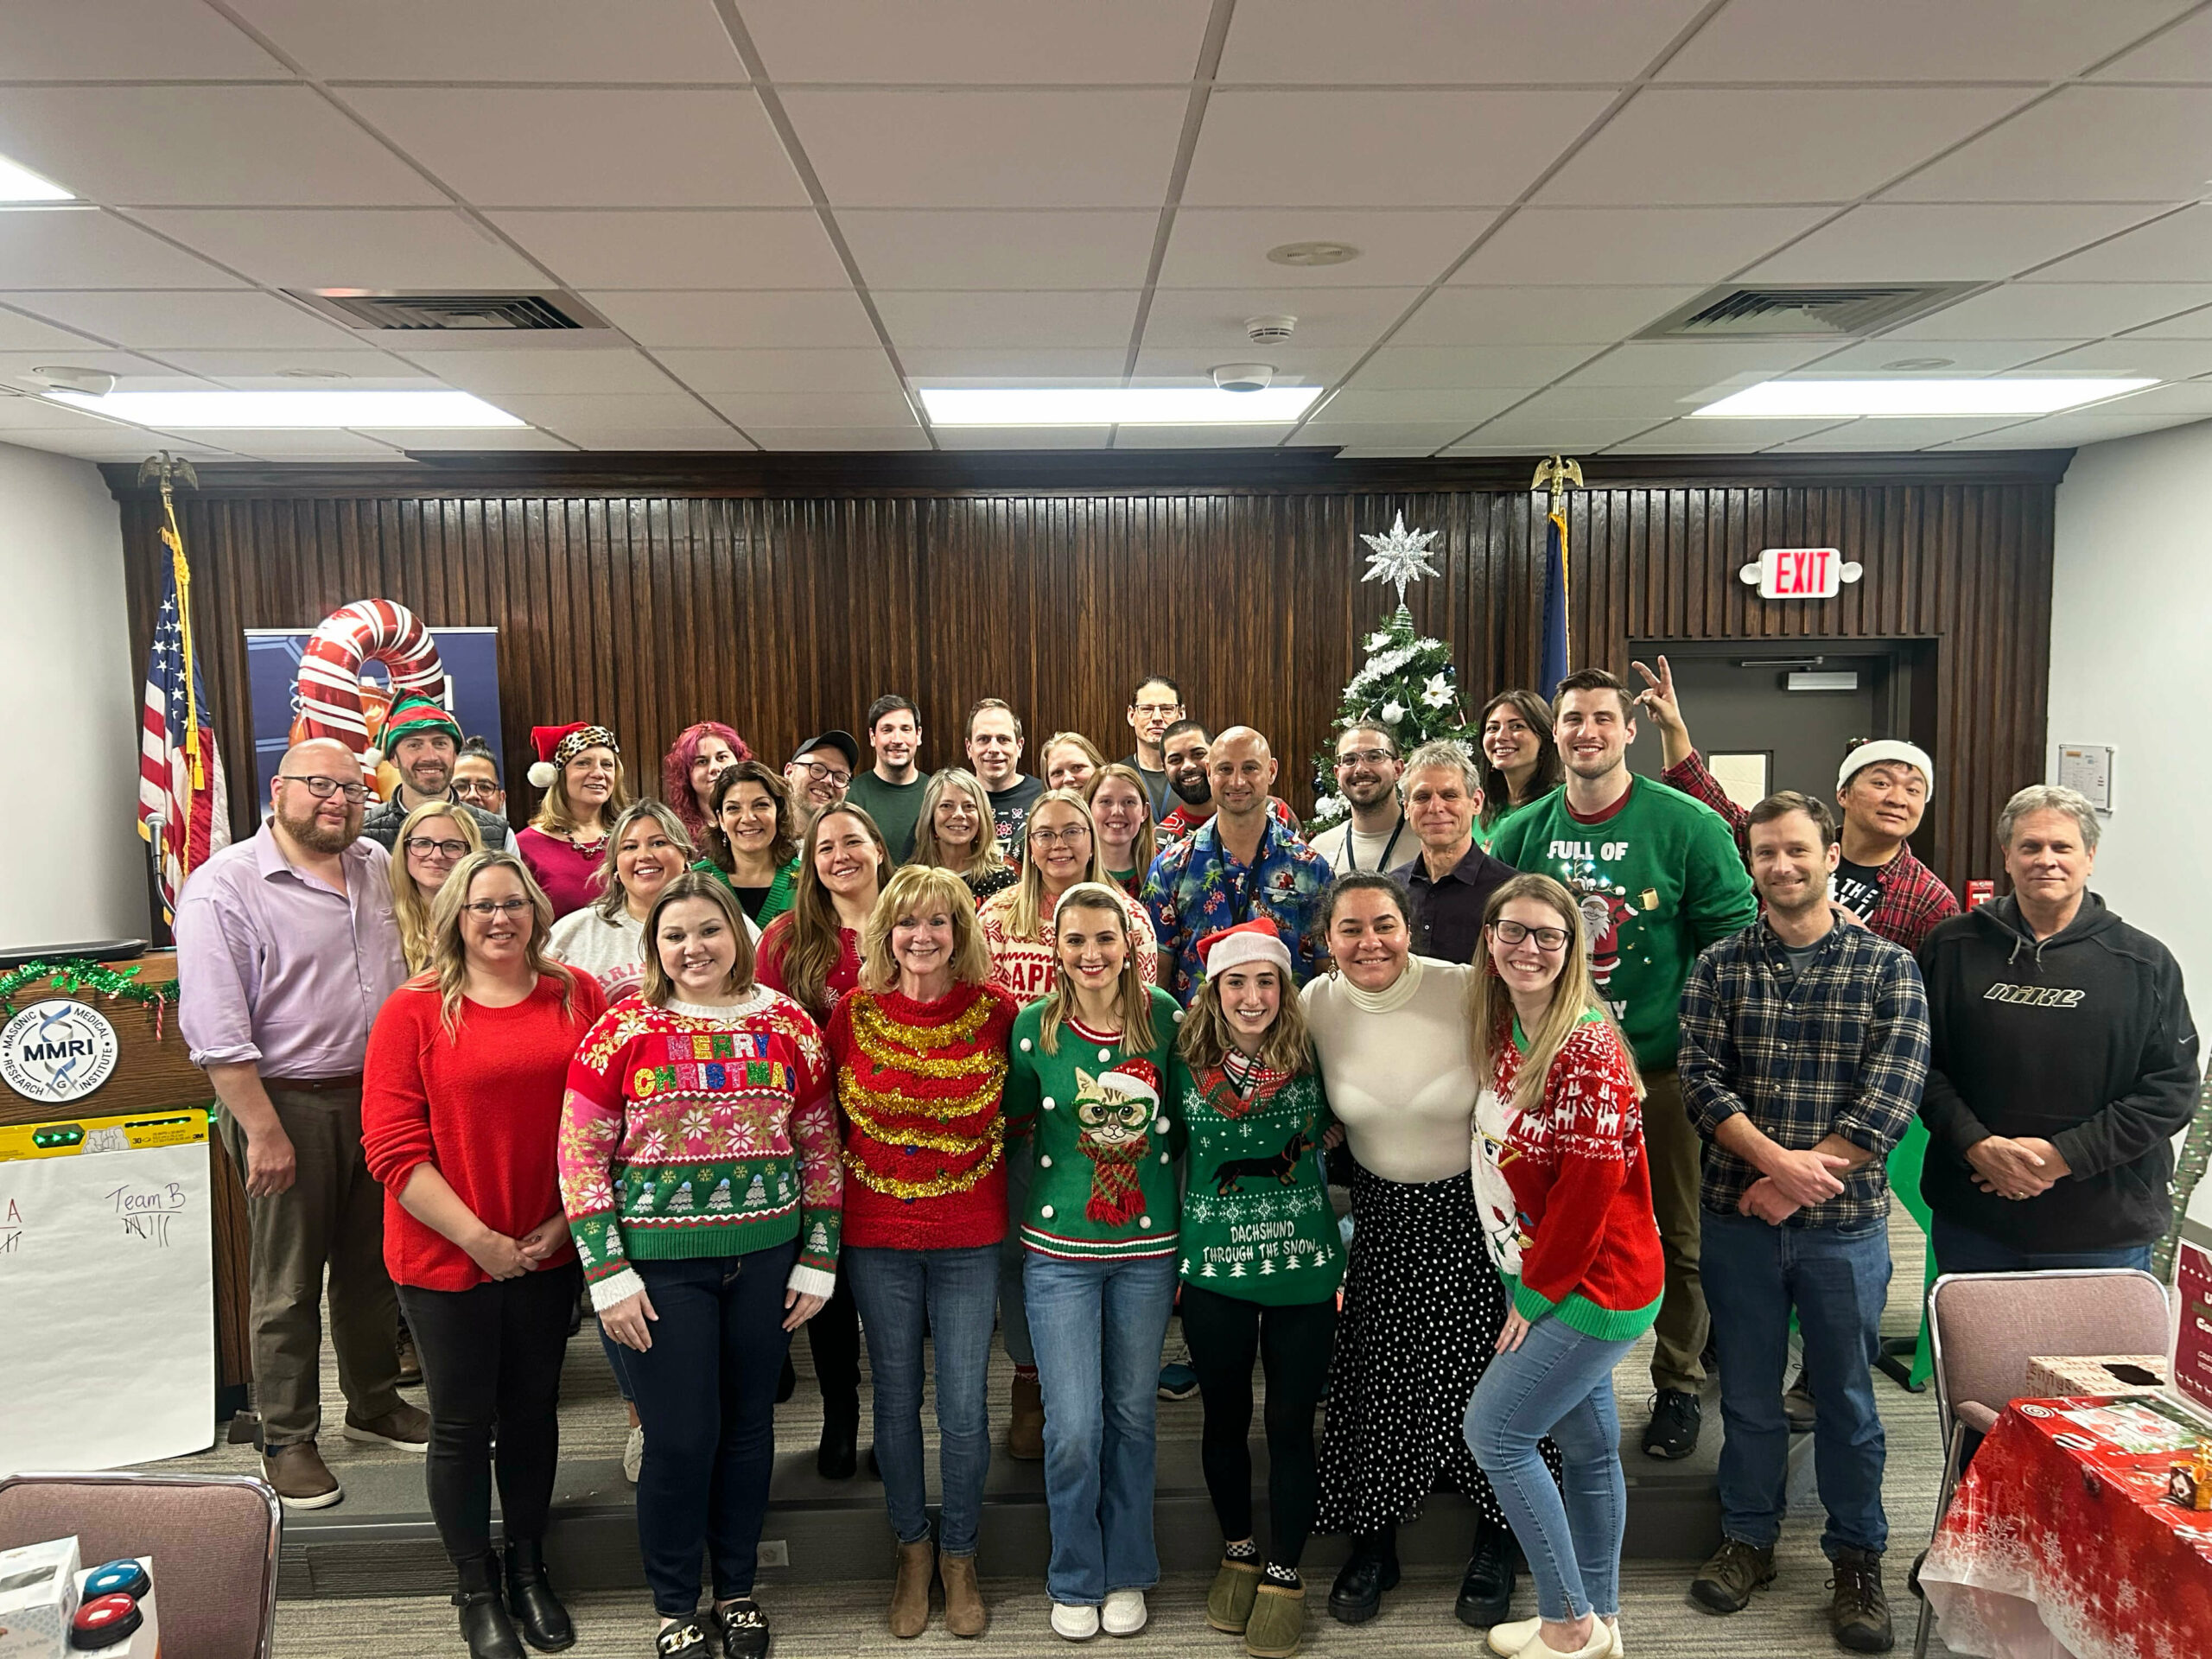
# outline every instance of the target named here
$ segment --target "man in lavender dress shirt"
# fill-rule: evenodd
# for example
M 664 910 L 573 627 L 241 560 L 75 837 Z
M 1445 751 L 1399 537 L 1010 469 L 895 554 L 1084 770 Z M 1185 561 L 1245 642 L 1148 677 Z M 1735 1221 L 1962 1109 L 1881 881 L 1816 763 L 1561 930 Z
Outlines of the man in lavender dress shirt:
M 361 1143 L 360 1077 L 370 1027 L 383 1001 L 405 977 L 385 849 L 359 836 L 365 807 L 358 761 L 341 744 L 321 739 L 293 746 L 271 786 L 272 814 L 253 837 L 215 853 L 186 883 L 176 912 L 181 1029 L 220 1102 L 225 1141 L 246 1184 L 251 1258 L 251 1349 L 265 1473 L 287 1507 L 319 1509 L 339 1502 L 343 1491 L 319 1454 L 321 1301 L 326 1268 L 346 1438 L 420 1449 L 428 1440 L 428 1416 L 397 1394 L 397 1303 L 382 1258 L 383 1192 L 367 1173 Z

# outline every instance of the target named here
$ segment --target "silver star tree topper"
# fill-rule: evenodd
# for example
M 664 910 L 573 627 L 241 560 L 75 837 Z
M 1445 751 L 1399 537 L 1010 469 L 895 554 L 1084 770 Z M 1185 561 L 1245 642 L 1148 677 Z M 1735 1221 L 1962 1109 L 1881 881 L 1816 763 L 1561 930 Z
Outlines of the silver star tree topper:
M 1406 588 L 1415 580 L 1440 575 L 1440 572 L 1429 561 L 1427 550 L 1441 531 L 1407 531 L 1402 512 L 1396 515 L 1391 531 L 1384 535 L 1363 534 L 1361 537 L 1372 550 L 1370 565 L 1362 580 L 1382 580 L 1395 584 L 1399 606 L 1403 608 Z

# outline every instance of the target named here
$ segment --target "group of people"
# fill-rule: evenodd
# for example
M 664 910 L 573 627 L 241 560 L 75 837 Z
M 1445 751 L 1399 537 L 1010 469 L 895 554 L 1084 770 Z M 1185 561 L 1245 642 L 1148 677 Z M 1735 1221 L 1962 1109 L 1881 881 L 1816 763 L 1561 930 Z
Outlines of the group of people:
M 1400 747 L 1381 719 L 1338 734 L 1334 772 L 1350 818 L 1309 837 L 1279 795 L 1272 745 L 1248 726 L 1209 732 L 1164 676 L 1135 688 L 1127 760 L 1063 731 L 1025 773 L 1023 722 L 997 698 L 969 711 L 963 766 L 922 773 L 922 711 L 903 696 L 876 700 L 864 734 L 820 733 L 775 769 L 720 721 L 687 728 L 663 758 L 660 798 L 632 799 L 615 734 L 589 722 L 535 730 L 537 811 L 511 831 L 495 758 L 432 702 L 401 698 L 384 732 L 398 787 L 372 810 L 356 756 L 327 741 L 285 754 L 262 830 L 195 872 L 177 909 L 181 1021 L 249 1194 L 254 1377 L 266 1475 L 288 1505 L 335 1503 L 341 1489 L 315 1447 L 324 1273 L 348 1437 L 419 1447 L 473 1659 L 512 1659 L 575 1640 L 545 1567 L 562 1354 L 588 1305 L 629 1408 L 639 1539 L 663 1659 L 767 1652 L 755 1567 L 792 1333 L 807 1329 L 823 1397 L 823 1473 L 855 1472 L 861 1342 L 873 1377 L 874 1455 L 897 1544 L 887 1627 L 985 1630 L 977 1532 L 993 1440 L 987 1377 L 995 1329 L 1014 1365 L 1005 1449 L 1044 1465 L 1052 1629 L 1070 1639 L 1141 1630 L 1160 1568 L 1151 1521 L 1162 1349 L 1178 1316 L 1203 1410 L 1202 1464 L 1224 1542 L 1206 1618 L 1262 1659 L 1295 1653 L 1307 1622 L 1301 1554 L 1314 1531 L 1351 1535 L 1328 1611 L 1357 1624 L 1399 1583 L 1395 1533 L 1440 1486 L 1465 1494 L 1478 1516 L 1454 1612 L 1503 1656 L 1617 1655 L 1624 1486 L 1611 1377 L 1634 1344 L 1655 1332 L 1648 1455 L 1694 1451 L 1707 1367 L 1719 1367 L 1724 1544 L 1690 1586 L 1699 1605 L 1732 1612 L 1772 1578 L 1787 1469 L 1789 1327 L 1800 1326 L 1840 1645 L 1886 1649 L 1881 1429 L 1868 1376 L 1889 1280 L 1886 1156 L 1918 1117 L 1939 1260 L 1955 1270 L 2141 1262 L 2169 1220 L 2170 1138 L 2194 1106 L 2196 1041 L 2173 957 L 2088 893 L 2099 821 L 2071 791 L 2024 788 L 1997 823 L 2012 893 L 1968 915 L 1910 851 L 1935 768 L 1910 742 L 1867 742 L 1842 757 L 1835 804 L 1785 791 L 1744 810 L 1702 765 L 1662 660 L 1640 694 L 1600 670 L 1490 702 L 1478 746 Z M 920 1414 L 932 1360 L 942 1503 L 931 1535 Z M 1255 1364 L 1269 1466 L 1265 1539 L 1251 1513 Z M 1640 719 L 1659 728 L 1669 766 L 1656 780 L 1625 765 Z M 1510 1618 L 1518 1556 L 1535 1582 L 1536 1616 Z M 427 1414 L 398 1392 L 410 1352 L 429 1389 Z

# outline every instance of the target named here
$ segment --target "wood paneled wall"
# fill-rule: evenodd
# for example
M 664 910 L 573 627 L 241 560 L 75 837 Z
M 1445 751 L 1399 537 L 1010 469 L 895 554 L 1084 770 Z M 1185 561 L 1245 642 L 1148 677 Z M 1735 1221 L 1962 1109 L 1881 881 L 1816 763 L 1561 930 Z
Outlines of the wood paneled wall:
M 504 749 L 517 819 L 535 802 L 522 779 L 531 724 L 592 717 L 618 731 L 633 782 L 655 779 L 666 742 L 692 719 L 725 719 L 774 763 L 814 730 L 856 728 L 874 694 L 900 690 L 922 704 L 926 766 L 957 761 L 962 715 L 978 696 L 1003 696 L 1024 715 L 1032 740 L 1072 727 L 1125 753 L 1128 693 L 1142 672 L 1175 675 L 1200 719 L 1252 723 L 1274 739 L 1294 801 L 1309 802 L 1306 766 L 1390 593 L 1365 582 L 1358 532 L 1382 529 L 1402 510 L 1409 525 L 1436 529 L 1440 575 L 1409 595 L 1419 625 L 1451 642 L 1469 693 L 1527 683 L 1536 671 L 1541 520 L 1525 464 L 1116 459 L 1090 472 L 1066 457 L 997 458 L 997 474 L 978 478 L 973 457 L 855 457 L 813 478 L 776 474 L 760 464 L 680 472 L 596 458 L 588 477 L 505 460 L 365 474 L 272 467 L 205 471 L 200 491 L 181 493 L 200 640 L 222 742 L 233 758 L 251 753 L 243 628 L 309 626 L 347 600 L 388 595 L 436 625 L 499 626 Z M 2055 486 L 2065 455 L 1962 457 L 1937 470 L 1919 458 L 1598 464 L 1571 508 L 1576 659 L 1625 671 L 1628 639 L 1935 639 L 1938 780 L 1920 850 L 1954 884 L 1994 873 L 1990 826 L 2007 792 L 2042 775 Z M 1866 576 L 1826 603 L 1763 602 L 1736 572 L 1764 545 L 1838 545 Z M 130 560 L 134 654 L 142 661 L 162 579 L 156 502 L 116 468 Z M 233 816 L 244 833 L 256 813 L 242 760 L 233 760 Z

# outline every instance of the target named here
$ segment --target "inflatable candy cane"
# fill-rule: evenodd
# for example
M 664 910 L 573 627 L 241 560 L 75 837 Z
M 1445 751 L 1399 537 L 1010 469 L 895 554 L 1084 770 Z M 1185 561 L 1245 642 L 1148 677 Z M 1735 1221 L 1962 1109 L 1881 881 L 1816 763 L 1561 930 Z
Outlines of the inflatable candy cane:
M 296 681 L 300 713 L 292 728 L 293 741 L 327 737 L 343 743 L 360 758 L 365 781 L 375 786 L 383 706 L 411 691 L 443 702 L 445 677 L 442 659 L 428 627 L 408 608 L 387 599 L 372 599 L 346 604 L 324 620 L 304 650 Z M 371 682 L 365 687 L 361 669 L 371 660 L 385 664 L 392 683 L 390 701 Z M 364 690 L 377 706 L 373 730 Z

